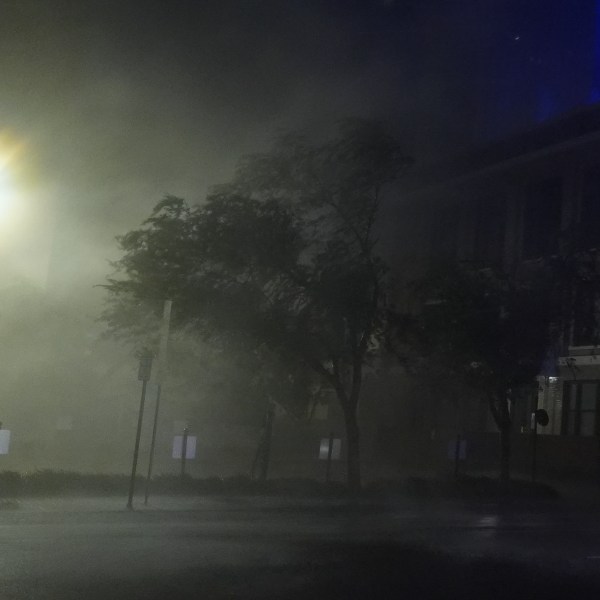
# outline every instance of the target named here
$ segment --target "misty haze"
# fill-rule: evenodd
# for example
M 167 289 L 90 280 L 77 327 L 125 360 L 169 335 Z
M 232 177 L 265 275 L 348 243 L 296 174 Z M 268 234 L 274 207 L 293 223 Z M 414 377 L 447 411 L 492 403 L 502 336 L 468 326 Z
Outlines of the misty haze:
M 86 598 L 397 598 L 596 597 L 600 589 L 600 309 L 600 2 L 596 0 L 293 0 L 117 1 L 0 0 L 0 420 L 0 600 Z

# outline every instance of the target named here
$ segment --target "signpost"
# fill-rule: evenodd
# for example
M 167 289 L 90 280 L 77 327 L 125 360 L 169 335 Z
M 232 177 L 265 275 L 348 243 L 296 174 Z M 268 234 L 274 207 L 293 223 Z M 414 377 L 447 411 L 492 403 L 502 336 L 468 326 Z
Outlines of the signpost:
M 148 501 L 150 484 L 152 473 L 154 455 L 160 402 L 163 382 L 165 375 L 167 363 L 167 349 L 170 321 L 172 304 L 172 300 L 166 300 L 164 304 L 160 338 L 158 371 L 156 379 L 157 385 L 157 391 L 150 451 L 147 476 L 146 480 L 144 504 L 147 505 Z
M 135 484 L 135 480 L 138 458 L 142 424 L 147 383 L 150 378 L 151 373 L 153 356 L 151 352 L 145 351 L 140 358 L 138 374 L 138 380 L 142 380 L 142 388 L 138 418 L 137 428 L 134 449 L 132 468 L 129 489 L 127 508 L 133 510 L 133 500 Z
M 181 453 L 181 479 L 183 480 L 185 476 L 185 466 L 187 450 L 188 436 L 188 431 L 187 426 L 183 432 L 182 446 Z
M 467 440 L 461 439 L 461 435 L 457 434 L 455 440 L 449 441 L 447 458 L 454 461 L 454 474 L 455 478 L 459 478 L 459 469 L 460 461 L 466 460 L 467 456 Z
M 194 459 L 196 455 L 196 446 L 197 440 L 196 436 L 188 436 L 188 427 L 185 427 L 182 436 L 174 436 L 172 458 L 181 460 L 181 466 L 180 475 L 182 479 L 185 477 L 185 472 L 186 460 Z
M 532 441 L 532 454 L 531 477 L 532 482 L 536 482 L 537 470 L 537 448 L 538 424 L 545 428 L 549 423 L 549 416 L 546 410 L 542 409 L 537 409 L 532 412 L 531 417 Z

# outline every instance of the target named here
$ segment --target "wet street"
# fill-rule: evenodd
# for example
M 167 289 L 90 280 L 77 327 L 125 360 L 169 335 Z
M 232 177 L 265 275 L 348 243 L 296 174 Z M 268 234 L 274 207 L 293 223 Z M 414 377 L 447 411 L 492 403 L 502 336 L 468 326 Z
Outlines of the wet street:
M 600 514 L 552 505 L 503 508 L 497 505 L 421 504 L 414 501 L 358 502 L 331 500 L 248 498 L 156 498 L 145 509 L 140 502 L 135 512 L 125 510 L 123 498 L 23 500 L 0 511 L 0 599 L 117 598 L 367 598 L 396 597 L 401 590 L 413 598 L 448 597 L 508 597 L 510 591 L 544 591 L 546 597 L 594 594 L 600 589 Z

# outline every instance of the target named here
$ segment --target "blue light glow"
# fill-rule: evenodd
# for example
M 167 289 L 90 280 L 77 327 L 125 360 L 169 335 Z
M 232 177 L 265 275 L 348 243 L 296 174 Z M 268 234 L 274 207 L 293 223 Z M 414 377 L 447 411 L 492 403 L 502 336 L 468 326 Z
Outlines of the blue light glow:
M 595 103 L 600 101 L 600 0 L 596 0 L 595 5 L 595 9 L 593 49 L 593 79 L 588 98 L 590 103 Z
M 461 66 L 465 65 L 462 91 L 466 90 L 465 97 L 471 92 L 470 102 L 478 119 L 469 121 L 470 133 L 476 143 L 484 142 L 506 137 L 575 110 L 600 103 L 600 0 L 503 0 L 494 4 L 495 9 L 486 13 L 482 10 L 472 22 L 487 33 L 473 46 L 465 45 L 464 55 L 460 54 Z M 480 0 L 464 0 L 456 10 L 465 23 L 469 23 L 469 10 L 481 4 Z
M 559 112 L 559 108 L 555 97 L 550 90 L 541 86 L 538 92 L 537 121 L 539 122 L 547 120 Z

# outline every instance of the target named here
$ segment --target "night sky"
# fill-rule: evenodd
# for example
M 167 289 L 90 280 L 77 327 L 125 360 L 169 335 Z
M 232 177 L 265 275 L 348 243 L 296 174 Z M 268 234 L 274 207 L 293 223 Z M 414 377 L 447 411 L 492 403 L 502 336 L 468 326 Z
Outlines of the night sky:
M 138 225 L 166 192 L 199 202 L 210 185 L 227 180 L 239 155 L 264 148 L 277 132 L 295 127 L 317 132 L 341 117 L 355 115 L 388 119 L 406 147 L 420 162 L 443 156 L 469 144 L 492 139 L 600 98 L 600 12 L 596 1 L 428 0 L 286 0 L 118 1 L 0 0 L 0 109 L 3 146 L 20 146 L 14 164 L 27 215 L 1 240 L 2 263 L 7 272 L 31 278 L 55 293 L 99 302 L 101 291 L 92 287 L 110 272 L 106 260 L 117 257 L 114 236 Z

